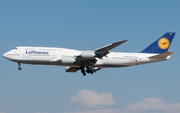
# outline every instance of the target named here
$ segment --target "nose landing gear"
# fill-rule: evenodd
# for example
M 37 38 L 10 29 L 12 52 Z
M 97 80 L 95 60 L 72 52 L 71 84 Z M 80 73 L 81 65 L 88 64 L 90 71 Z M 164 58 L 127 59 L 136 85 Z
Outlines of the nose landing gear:
M 18 67 L 18 70 L 21 70 L 21 67 Z
M 21 67 L 20 63 L 18 63 L 19 67 L 18 66 L 18 70 L 22 70 L 21 69 L 20 65 Z

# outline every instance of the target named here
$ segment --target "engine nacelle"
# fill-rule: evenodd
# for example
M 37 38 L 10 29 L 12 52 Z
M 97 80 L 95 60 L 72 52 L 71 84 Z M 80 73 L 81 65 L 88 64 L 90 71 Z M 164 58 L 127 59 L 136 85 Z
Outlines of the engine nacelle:
M 66 72 L 75 72 L 79 70 L 77 67 L 66 67 Z
M 82 51 L 81 54 L 81 58 L 84 59 L 94 59 L 95 55 L 95 52 L 93 51 Z
M 62 61 L 63 64 L 74 64 L 76 61 L 74 57 L 63 57 L 61 61 Z

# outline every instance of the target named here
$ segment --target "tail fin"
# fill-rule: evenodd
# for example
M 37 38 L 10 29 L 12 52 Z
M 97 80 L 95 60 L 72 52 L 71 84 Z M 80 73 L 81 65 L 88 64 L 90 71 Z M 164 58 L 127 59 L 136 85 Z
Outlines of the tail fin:
M 173 39 L 175 35 L 175 33 L 169 32 L 168 32 L 165 34 L 149 46 L 140 53 L 159 53 L 159 54 L 167 52 Z

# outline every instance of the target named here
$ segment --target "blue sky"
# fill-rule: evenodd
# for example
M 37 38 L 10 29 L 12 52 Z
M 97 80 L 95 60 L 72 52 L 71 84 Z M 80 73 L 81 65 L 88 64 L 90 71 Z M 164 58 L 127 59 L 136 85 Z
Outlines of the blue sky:
M 140 52 L 153 42 L 158 38 L 167 32 L 177 32 L 170 48 L 176 52 L 172 54 L 171 60 L 167 61 L 131 67 L 111 69 L 104 69 L 92 75 L 83 76 L 80 72 L 74 73 L 66 73 L 64 67 L 31 65 L 22 64 L 22 71 L 17 70 L 18 65 L 5 59 L 0 56 L 0 65 L 1 69 L 0 76 L 0 113 L 102 113 L 137 113 L 141 112 L 148 113 L 178 113 L 180 110 L 180 85 L 179 58 L 180 54 L 179 50 L 180 16 L 180 0 L 160 0 L 156 1 L 132 0 L 125 1 L 115 0 L 93 0 L 89 1 L 81 0 L 68 0 L 64 1 L 58 0 L 51 1 L 47 0 L 2 0 L 0 3 L 0 49 L 1 55 L 17 46 L 35 46 L 58 47 L 82 50 L 93 50 L 111 43 L 122 40 L 129 39 L 129 41 L 111 51 L 124 52 Z

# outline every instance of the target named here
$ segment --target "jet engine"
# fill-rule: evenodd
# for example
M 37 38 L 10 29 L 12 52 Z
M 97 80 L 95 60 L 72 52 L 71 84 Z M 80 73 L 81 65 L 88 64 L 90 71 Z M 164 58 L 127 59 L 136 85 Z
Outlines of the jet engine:
M 63 57 L 62 59 L 62 63 L 65 64 L 74 64 L 76 61 L 74 57 Z
M 94 59 L 95 55 L 96 55 L 94 51 L 82 51 L 81 54 L 81 58 L 84 59 Z

